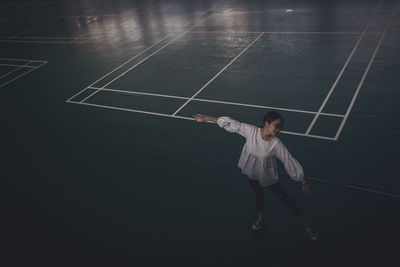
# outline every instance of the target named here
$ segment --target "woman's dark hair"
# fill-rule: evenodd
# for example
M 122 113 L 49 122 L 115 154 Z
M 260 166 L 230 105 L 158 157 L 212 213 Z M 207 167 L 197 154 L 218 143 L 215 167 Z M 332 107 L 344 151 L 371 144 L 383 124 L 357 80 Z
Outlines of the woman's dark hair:
M 275 120 L 280 119 L 281 119 L 282 123 L 280 127 L 281 130 L 283 128 L 284 120 L 282 116 L 278 112 L 274 111 L 270 111 L 266 113 L 263 118 L 263 123 L 262 127 L 264 126 L 266 121 L 269 123 L 270 123 Z

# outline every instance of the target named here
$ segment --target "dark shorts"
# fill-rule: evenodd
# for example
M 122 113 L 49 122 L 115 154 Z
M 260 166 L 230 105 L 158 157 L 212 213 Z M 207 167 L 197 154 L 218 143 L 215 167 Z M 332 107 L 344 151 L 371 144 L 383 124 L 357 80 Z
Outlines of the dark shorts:
M 267 187 L 274 195 L 277 199 L 279 199 L 283 198 L 286 194 L 286 193 L 284 190 L 284 189 L 280 183 L 281 182 L 277 182 L 277 183 L 267 186 Z M 252 180 L 248 178 L 247 179 L 248 181 L 253 190 L 257 193 L 259 193 L 263 192 L 263 188 L 264 189 L 259 183 L 257 180 Z
M 274 196 L 288 206 L 288 207 L 294 215 L 299 217 L 304 218 L 304 217 L 301 210 L 297 205 L 286 193 L 282 186 L 278 181 L 277 183 L 267 186 L 268 189 L 272 192 Z M 259 183 L 257 180 L 251 180 L 247 178 L 248 181 L 253 190 L 254 190 L 256 198 L 256 202 L 259 209 L 262 210 L 264 209 L 264 189 Z

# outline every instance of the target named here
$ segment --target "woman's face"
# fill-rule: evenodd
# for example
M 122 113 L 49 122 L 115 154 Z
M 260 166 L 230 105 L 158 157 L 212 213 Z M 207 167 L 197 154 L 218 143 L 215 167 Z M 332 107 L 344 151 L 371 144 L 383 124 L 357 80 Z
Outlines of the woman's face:
M 278 119 L 271 122 L 272 123 L 265 122 L 265 126 L 264 127 L 268 134 L 268 135 L 272 137 L 277 135 L 279 132 L 282 126 L 283 121 L 280 119 Z

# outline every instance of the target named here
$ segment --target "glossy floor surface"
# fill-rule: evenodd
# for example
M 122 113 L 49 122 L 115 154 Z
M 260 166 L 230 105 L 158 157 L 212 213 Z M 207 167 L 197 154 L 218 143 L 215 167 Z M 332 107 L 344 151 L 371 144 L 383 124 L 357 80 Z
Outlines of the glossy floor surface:
M 143 0 L 9 1 L 0 2 L 1 186 L 3 266 L 335 266 L 398 266 L 400 184 L 398 166 L 400 142 L 399 108 L 400 86 L 400 9 L 398 0 L 267 1 L 221 0 Z M 251 189 L 236 166 L 244 141 L 241 137 L 224 131 L 215 125 L 194 123 L 192 115 L 197 113 L 215 116 L 229 116 L 243 122 L 260 125 L 263 115 L 270 110 L 278 110 L 285 117 L 285 127 L 279 137 L 303 167 L 311 188 L 311 195 L 307 197 L 302 194 L 300 185 L 291 180 L 280 165 L 281 181 L 287 191 L 313 220 L 319 230 L 320 240 L 314 245 L 307 241 L 300 223 L 268 191 L 264 197 L 269 221 L 260 233 L 252 234 L 250 227 L 257 214 Z

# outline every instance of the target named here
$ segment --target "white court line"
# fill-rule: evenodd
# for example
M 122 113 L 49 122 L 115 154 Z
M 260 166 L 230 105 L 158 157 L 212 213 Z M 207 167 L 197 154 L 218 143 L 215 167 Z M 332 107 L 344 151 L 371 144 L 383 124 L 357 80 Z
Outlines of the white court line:
M 84 38 L 84 37 L 89 35 L 91 33 L 89 32 L 86 33 L 79 36 L 80 37 L 72 38 L 73 39 L 69 42 L 72 43 L 80 43 L 79 40 L 83 40 L 88 41 L 90 40 L 86 40 L 89 38 Z M 79 41 L 76 41 L 77 40 Z
M 90 38 L 83 38 L 83 36 L 85 36 L 89 35 L 89 33 L 85 33 L 87 34 L 84 34 L 78 38 L 74 38 L 69 42 L 67 43 L 78 44 L 84 44 L 89 42 L 90 40 Z M 157 3 L 151 6 L 145 7 L 145 4 L 137 8 L 137 10 L 144 9 L 140 11 L 142 12 L 148 9 L 154 8 L 160 5 L 167 0 L 162 0 Z M 195 19 L 194 19 L 183 26 L 184 27 L 185 27 L 197 19 L 196 17 Z M 101 15 L 98 17 L 105 16 L 118 16 L 116 15 Z M 84 16 L 67 16 L 70 17 L 86 17 Z M 75 41 L 78 39 L 82 39 L 85 41 Z M 172 8 L 173 7 L 169 7 L 167 10 L 170 8 Z M 90 16 L 85 16 L 88 17 L 92 17 Z M 207 10 L 206 12 L 208 12 Z M 66 17 L 65 15 L 64 17 Z
M 4 64 L 0 63 L 0 66 L 5 66 L 18 67 L 22 67 L 20 68 L 25 67 L 30 68 L 34 68 L 34 66 L 26 66 L 26 64 L 21 66 L 21 65 L 8 64 Z M 28 65 L 30 63 L 29 61 Z
M 193 101 L 197 101 L 214 103 L 223 104 L 234 105 L 241 106 L 258 108 L 267 109 L 273 109 L 291 112 L 303 113 L 310 114 L 316 114 L 317 112 L 302 110 L 293 109 L 285 108 L 270 106 L 258 105 L 241 103 L 224 101 L 212 100 L 208 99 L 194 98 Z M 344 117 L 344 115 L 327 113 L 320 113 L 327 116 L 340 117 Z
M 112 106 L 95 104 L 91 103 L 84 102 L 80 102 L 68 100 L 67 102 L 70 103 L 85 105 L 91 106 L 104 108 L 116 110 L 132 112 L 145 114 L 161 116 L 163 117 L 178 118 L 178 116 L 173 116 L 169 114 L 159 113 L 155 112 L 151 112 L 139 110 L 125 108 L 121 108 Z M 194 120 L 195 119 L 191 118 L 179 116 L 180 119 Z
M 114 72 L 127 64 L 131 61 L 139 56 L 145 52 L 158 44 L 170 36 L 168 35 L 167 35 L 144 50 L 130 59 L 119 66 L 108 73 L 104 75 L 94 82 L 82 90 L 77 93 L 73 96 L 66 101 L 68 101 L 72 99 L 78 95 L 82 92 L 91 87 L 108 76 Z
M 110 84 L 124 75 L 128 72 L 135 68 L 142 63 L 166 47 L 170 44 L 183 36 L 188 32 L 192 30 L 195 26 L 194 24 L 193 26 L 167 43 L 157 50 L 136 64 L 135 65 L 116 77 L 105 85 L 104 85 L 100 88 L 103 88 Z M 211 7 L 203 13 L 196 17 L 190 22 L 188 23 L 193 23 L 201 17 L 208 13 L 211 9 L 223 2 L 225 0 L 223 0 Z M 91 97 L 100 91 L 101 90 L 97 90 L 79 102 L 84 102 Z M 169 36 L 168 34 L 165 38 Z
M 178 99 L 185 99 L 185 100 L 189 99 L 188 97 L 184 97 L 171 95 L 167 95 L 151 93 L 141 92 L 134 91 L 130 91 L 114 89 L 106 88 L 92 87 L 88 87 L 88 89 L 93 89 L 103 91 L 108 91 L 122 93 L 131 94 L 144 95 L 160 97 Z
M 85 17 L 97 17 L 95 18 L 102 17 L 111 17 L 120 16 L 116 14 L 105 14 L 103 15 L 64 15 L 60 17 L 70 18 Z
M 121 74 L 117 76 L 109 82 L 102 86 L 101 88 L 103 88 L 110 84 L 124 75 L 128 72 L 135 68 L 142 63 L 160 51 L 166 47 L 170 44 L 178 39 L 184 35 L 184 33 L 180 35 L 177 38 L 173 39 L 151 54 L 137 63 L 133 66 L 129 68 Z M 81 101 L 81 102 L 85 102 L 86 100 L 94 95 L 100 91 L 100 89 L 98 89 L 98 90 L 94 92 Z
M 21 69 L 27 65 L 31 63 L 32 62 L 27 62 L 29 63 L 25 63 L 24 65 L 16 65 L 17 68 L 1 76 L 0 77 L 1 80 L 3 77 L 9 76 L 8 75 L 13 73 Z M 2 65 L 1 63 L 0 65 Z
M 10 39 L 12 39 L 25 33 L 28 32 L 32 31 L 36 29 L 52 22 L 55 20 L 60 18 L 60 16 L 56 16 L 58 17 L 55 17 L 49 20 L 44 22 L 29 29 L 23 31 L 8 38 L 7 40 Z
M 224 71 L 238 58 L 246 51 L 257 41 L 258 41 L 261 36 L 263 36 L 263 34 L 261 34 L 254 40 L 244 49 L 233 59 L 219 72 L 209 81 L 201 88 L 188 100 L 179 108 L 172 114 L 174 116 L 193 99 L 202 91 L 214 80 Z
M 282 133 L 294 135 L 305 137 L 309 137 L 312 138 L 328 140 L 335 141 L 335 139 L 330 137 L 316 135 L 306 134 L 294 132 L 280 131 L 280 133 Z
M 47 61 L 37 60 L 33 60 L 21 59 L 5 58 L 0 58 L 0 62 L 1 60 L 12 61 L 24 61 L 24 62 L 28 61 L 28 63 L 35 62 L 43 62 L 47 63 Z
M 396 193 L 388 192 L 380 190 L 370 188 L 362 186 L 355 185 L 344 183 L 336 182 L 325 179 L 316 178 L 308 176 L 306 176 L 305 179 L 310 180 L 316 181 L 321 183 L 325 183 L 349 188 L 367 192 L 380 194 L 393 197 L 400 197 L 400 194 Z M 289 176 L 287 172 L 281 171 L 279 173 Z
M 302 110 L 284 108 L 269 106 L 257 105 L 241 103 L 233 102 L 222 101 L 216 100 L 196 98 L 193 98 L 192 101 L 206 102 L 211 103 L 223 104 L 239 106 L 250 107 L 265 109 L 273 109 L 291 112 L 310 114 L 316 114 L 317 112 Z M 108 91 L 122 93 L 131 94 L 144 95 L 160 97 L 168 98 L 179 99 L 189 100 L 190 98 L 189 97 L 185 97 L 172 95 L 166 95 L 162 94 L 150 93 L 134 91 L 121 90 L 108 88 L 90 87 L 87 88 L 89 89 L 93 89 L 103 91 Z M 344 117 L 344 115 L 336 114 L 324 113 L 320 113 L 323 115 L 337 117 Z
M 87 87 L 77 93 L 67 100 L 66 102 L 68 102 L 75 97 L 81 93 L 94 85 L 98 82 L 105 78 L 131 61 L 156 45 L 164 40 L 170 36 L 170 34 L 168 34 L 160 40 L 149 47 L 140 53 L 133 57 L 116 68 L 100 78 Z M 221 0 L 220 2 L 215 5 L 211 7 L 202 14 L 198 16 L 188 23 L 185 26 L 189 24 L 190 23 L 192 23 L 198 19 L 202 16 L 206 14 L 213 8 L 214 8 L 223 2 L 225 0 Z M 166 0 L 162 0 L 153 6 L 147 8 L 150 8 L 158 5 L 165 1 Z M 195 27 L 193 26 L 187 31 L 189 31 Z
M 182 116 L 168 114 L 138 110 L 125 108 L 121 108 L 113 106 L 95 104 L 86 102 L 81 102 L 68 100 L 65 102 L 70 103 L 84 105 L 103 108 L 122 111 L 145 114 L 150 115 L 154 115 L 164 117 L 179 119 L 191 120 L 194 121 L 194 118 Z M 300 133 L 285 131 L 281 131 L 281 133 L 300 136 L 313 138 L 329 140 L 334 140 L 334 138 L 324 137 L 326 136 L 311 135 L 307 135 Z
M 400 0 L 398 0 L 395 5 L 389 18 L 387 22 L 384 30 L 378 43 L 372 56 L 366 69 L 358 86 L 350 104 L 347 110 L 344 118 L 335 136 L 336 141 L 338 139 L 343 128 L 346 122 L 354 104 L 356 99 L 369 71 L 378 51 L 381 45 L 387 31 L 391 23 L 391 21 L 399 4 Z
M 360 43 L 368 29 L 370 24 L 375 16 L 377 12 L 383 1 L 384 0 L 381 0 L 375 9 L 372 15 L 367 24 L 364 28 L 363 32 L 359 38 L 350 54 L 340 72 L 332 86 L 329 91 L 323 102 L 318 110 L 317 114 L 316 115 L 313 119 L 308 128 L 305 134 L 309 134 L 314 125 L 325 106 L 331 95 L 336 87 L 353 56 L 358 48 Z
M 98 82 L 105 78 L 114 72 L 127 64 L 134 59 L 142 54 L 156 45 L 164 40 L 169 37 L 169 34 L 164 37 L 138 54 L 126 61 L 122 64 L 116 68 L 104 75 L 94 82 L 87 87 L 77 93 L 67 100 L 66 102 L 68 102 L 75 97 L 81 93 L 86 90 L 90 87 L 94 85 Z M 161 0 L 161 1 L 154 5 L 155 6 L 151 6 L 148 8 L 156 6 L 160 4 L 166 0 Z
M 45 61 L 29 60 L 15 59 L 15 61 L 30 61 L 24 65 L 26 65 L 29 64 L 33 62 L 41 62 L 42 64 L 32 67 L 34 66 L 24 66 L 26 67 L 30 67 L 32 68 L 27 71 L 10 80 L 5 83 L 0 85 L 0 88 L 5 86 L 6 85 L 23 76 L 29 73 L 34 70 L 35 70 L 48 63 L 49 62 Z M 1 61 L 1 57 L 0 59 Z M 10 60 L 9 58 L 8 60 Z
M 86 44 L 90 42 L 91 41 L 88 37 L 88 39 L 86 39 L 82 41 L 74 41 L 74 40 L 67 43 L 72 44 Z
M 21 77 L 27 74 L 36 69 L 38 68 L 34 68 L 32 69 L 31 69 L 24 73 L 18 76 L 11 80 L 6 82 L 6 83 L 0 85 L 0 88 L 3 87 L 8 84 Z
M 171 42 L 176 40 L 177 38 L 170 41 L 165 45 L 158 49 L 154 52 L 152 53 L 148 56 L 137 63 L 132 67 L 125 71 L 121 74 L 117 76 L 117 77 L 113 79 L 109 82 L 102 86 L 101 88 L 103 88 L 108 85 L 110 84 L 124 75 L 128 72 L 135 68 L 146 60 L 151 57 L 158 52 L 164 48 L 171 43 Z M 97 90 L 79 102 L 85 102 L 86 100 L 94 95 L 100 91 L 100 89 Z
M 36 68 L 39 68 L 48 63 L 48 61 L 42 61 L 40 65 L 36 66 Z
M 306 34 L 327 35 L 359 35 L 363 33 L 361 32 L 292 32 L 272 31 L 192 31 L 189 33 L 221 33 L 232 34 L 236 34 L 240 33 L 241 34 L 262 34 L 260 33 L 269 34 Z M 369 35 L 378 35 L 382 33 L 374 32 L 369 32 L 364 34 Z
M 84 38 L 90 33 L 86 33 L 78 37 L 68 37 L 34 36 L 0 36 L 0 41 L 5 42 L 20 42 L 31 43 L 36 41 L 30 41 L 29 39 L 33 39 L 56 40 L 65 40 L 65 42 L 59 42 L 62 43 L 79 43 L 75 40 L 82 40 L 87 42 L 91 38 Z M 187 33 L 199 34 L 203 33 L 208 34 L 212 33 L 225 34 L 262 34 L 260 33 L 269 34 L 307 34 L 334 35 L 332 34 L 339 35 L 359 35 L 363 33 L 359 32 L 274 32 L 252 31 L 191 31 Z M 364 35 L 379 35 L 382 33 L 368 32 Z M 29 40 L 13 40 L 15 39 L 27 39 Z M 193 21 L 186 23 L 189 24 L 193 22 Z
M 212 15 L 208 15 L 204 18 L 200 18 L 203 16 L 204 16 L 212 10 L 210 9 L 212 9 L 216 7 L 225 1 L 226 0 L 220 0 L 218 3 L 213 6 L 212 6 L 201 14 L 193 19 L 193 20 L 187 23 L 183 26 L 182 27 L 184 28 L 193 23 L 194 24 L 188 31 L 189 32 L 194 28 L 197 26 L 194 23 L 197 20 L 205 20 L 205 19 L 210 17 Z
M 23 41 L 21 40 L 10 39 L 8 40 L 0 40 L 1 43 L 33 43 L 50 44 L 80 44 L 87 43 L 87 41 L 76 42 L 66 41 L 36 41 L 30 40 L 32 41 L 27 40 Z
M 3 77 L 9 76 L 8 75 L 13 73 L 23 68 L 21 66 L 17 68 L 1 76 L 0 77 L 1 80 Z
M 67 102 L 69 101 L 84 91 L 90 87 L 91 87 L 108 76 L 114 72 L 127 64 L 131 61 L 139 56 L 148 50 L 155 46 L 159 43 L 166 39 L 166 38 L 170 36 L 168 35 L 156 42 L 138 54 L 128 60 L 119 66 L 108 73 L 104 75 L 94 82 L 87 87 L 77 93 L 67 100 Z
M 400 197 L 400 194 L 395 193 L 387 192 L 380 190 L 373 189 L 361 186 L 354 185 L 343 183 L 335 182 L 323 179 L 321 179 L 310 177 L 304 177 L 307 179 L 317 181 L 323 183 L 331 184 L 349 188 L 363 191 L 380 194 L 393 197 Z
M 53 37 L 47 36 L 49 37 L 41 36 L 15 36 L 17 37 L 9 36 L 0 36 L 0 38 L 7 38 L 24 39 L 67 39 L 65 40 L 74 39 L 86 39 L 88 38 L 72 37 Z
M 379 190 L 364 186 L 355 185 L 353 184 L 343 183 L 332 181 L 328 179 L 314 178 L 315 177 L 306 176 L 305 179 L 312 181 L 316 181 L 320 183 L 324 183 L 348 188 L 367 192 L 372 193 L 380 194 L 392 197 L 400 197 L 400 193 L 396 193 Z M 178 151 L 161 147 L 154 147 L 148 146 L 148 148 L 156 150 L 163 151 L 169 153 L 178 154 L 188 156 L 194 158 L 202 159 L 208 161 L 217 161 L 227 166 L 231 166 L 231 162 L 220 159 L 200 156 L 195 154 L 186 152 Z M 288 172 L 283 171 L 279 171 L 279 174 L 289 176 Z M 223 168 L 223 171 L 229 171 L 232 167 Z
M 30 32 L 34 30 L 50 23 L 58 19 L 65 17 L 69 16 L 68 15 L 64 15 L 62 16 L 58 16 L 50 19 L 40 24 L 28 29 L 21 32 L 12 36 L 5 40 L 1 41 L 0 42 L 5 42 L 9 40 L 10 39 L 18 38 L 21 35 L 25 33 Z M 14 41 L 12 42 L 25 43 L 66 43 L 64 42 L 46 42 L 24 41 Z M 67 12 L 67 14 L 70 13 L 74 12 L 74 10 L 71 10 Z M 54 3 L 56 3 L 55 1 Z

